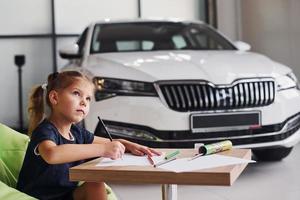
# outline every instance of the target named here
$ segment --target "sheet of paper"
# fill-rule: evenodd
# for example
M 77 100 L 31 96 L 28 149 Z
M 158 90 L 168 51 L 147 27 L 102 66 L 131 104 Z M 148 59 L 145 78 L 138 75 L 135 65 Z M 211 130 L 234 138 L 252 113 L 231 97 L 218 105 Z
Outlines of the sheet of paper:
M 250 163 L 255 162 L 255 161 L 233 157 L 214 154 L 215 155 L 209 155 L 200 157 L 193 160 L 188 160 L 191 158 L 187 158 L 177 159 L 175 160 L 160 166 L 158 167 L 160 168 L 176 172 L 181 172 L 192 171 L 210 168 L 219 167 L 229 165 L 237 164 Z
M 190 158 L 185 158 L 177 159 L 168 163 L 162 165 L 157 168 L 165 169 L 170 171 L 179 172 L 193 171 L 198 170 L 223 166 L 236 164 L 251 163 L 255 161 L 244 159 L 234 157 L 226 156 L 216 154 L 210 155 L 200 157 L 190 161 Z M 149 166 L 151 165 L 149 161 L 146 156 L 137 156 L 130 154 L 124 154 L 122 159 L 113 160 L 109 158 L 105 158 L 100 161 L 96 166 L 102 166 L 100 167 L 111 166 Z M 164 159 L 165 152 L 160 156 L 153 156 L 152 158 L 155 163 L 157 163 Z
M 128 166 L 132 165 L 139 166 L 149 166 L 151 165 L 148 159 L 147 160 L 147 156 L 136 156 L 131 154 L 127 154 L 127 153 L 123 155 L 122 159 L 113 160 L 109 158 L 107 158 L 101 159 L 103 160 L 96 165 L 97 166 Z M 164 154 L 160 155 L 162 156 L 153 156 L 152 158 L 155 162 L 155 163 L 163 159 L 164 158 Z

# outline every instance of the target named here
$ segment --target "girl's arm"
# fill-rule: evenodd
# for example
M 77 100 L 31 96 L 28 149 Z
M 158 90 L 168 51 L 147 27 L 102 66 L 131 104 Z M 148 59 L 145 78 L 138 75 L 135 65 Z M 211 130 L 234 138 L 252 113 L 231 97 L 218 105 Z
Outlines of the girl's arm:
M 144 155 L 149 155 L 151 156 L 155 154 L 155 155 L 159 155 L 162 154 L 158 151 L 148 147 L 131 142 L 127 140 L 121 139 L 115 139 L 112 141 L 118 141 L 124 145 L 126 149 L 127 152 L 131 152 L 132 154 L 141 156 Z M 94 139 L 93 144 L 101 144 L 105 143 L 110 142 L 110 140 L 102 137 L 94 136 Z
M 160 152 L 156 150 L 143 145 L 142 145 L 122 139 L 118 139 L 115 141 L 118 141 L 124 145 L 126 149 L 126 151 L 131 152 L 132 154 L 140 156 L 147 155 L 151 156 L 156 155 L 161 155 L 161 152 Z
M 99 144 L 95 143 L 91 144 L 72 144 L 56 145 L 53 141 L 49 140 L 45 140 L 39 144 L 38 149 L 41 156 L 47 163 L 52 164 L 59 164 L 77 161 L 100 156 L 106 157 L 110 157 L 111 159 L 115 159 L 119 158 L 124 154 L 125 150 L 124 145 L 117 141 L 109 142 L 105 142 L 103 139 L 103 142 Z
M 110 140 L 106 138 L 97 136 L 94 136 L 93 144 L 103 144 L 109 142 L 110 142 Z

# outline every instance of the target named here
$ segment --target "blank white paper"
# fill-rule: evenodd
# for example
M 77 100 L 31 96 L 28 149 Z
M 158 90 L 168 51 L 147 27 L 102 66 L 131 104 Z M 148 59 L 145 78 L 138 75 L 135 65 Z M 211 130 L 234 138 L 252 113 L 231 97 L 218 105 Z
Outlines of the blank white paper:
M 113 160 L 109 158 L 105 158 L 100 161 L 96 166 L 102 166 L 100 167 L 107 166 L 145 166 L 149 166 L 151 165 L 147 157 L 148 156 L 136 156 L 131 154 L 127 154 L 127 153 L 123 155 L 122 159 Z M 152 156 L 154 163 L 156 163 L 164 159 L 164 154 L 160 155 L 162 156 Z
M 252 160 L 238 158 L 234 157 L 215 154 L 211 155 L 202 156 L 192 160 L 189 158 L 183 158 L 175 160 L 159 166 L 157 167 L 167 170 L 177 172 L 182 172 L 193 171 L 229 165 L 234 165 L 238 164 L 251 163 L 256 162 Z M 152 166 L 146 156 L 137 156 L 130 154 L 124 154 L 122 159 L 113 160 L 109 158 L 105 158 L 100 161 L 96 166 L 104 167 L 113 166 Z M 156 164 L 157 163 L 164 159 L 165 152 L 160 156 L 153 156 L 152 158 Z
M 247 163 L 252 163 L 256 161 L 250 160 L 233 157 L 214 154 L 212 155 L 202 156 L 192 160 L 188 160 L 191 158 L 187 158 L 177 159 L 173 161 L 167 163 L 163 165 L 159 166 L 159 168 L 165 169 L 171 171 L 177 172 L 181 172 L 194 171 L 204 169 L 218 167 L 229 165 L 233 165 Z

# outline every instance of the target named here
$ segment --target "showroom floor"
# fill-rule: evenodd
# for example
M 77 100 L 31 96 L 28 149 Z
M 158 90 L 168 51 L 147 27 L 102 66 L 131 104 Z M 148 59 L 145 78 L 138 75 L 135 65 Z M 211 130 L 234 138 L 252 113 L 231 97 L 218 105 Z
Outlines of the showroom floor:
M 274 200 L 294 200 L 299 199 L 300 193 L 300 144 L 298 144 L 287 158 L 280 162 L 259 162 L 254 164 L 250 164 L 234 184 L 230 187 L 208 186 L 178 186 L 178 200 L 194 200 L 198 199 L 209 200 L 267 200 L 271 199 Z M 122 186 L 112 185 L 120 200 L 134 200 L 132 199 L 141 200 L 152 200 L 161 199 L 160 188 L 159 186 L 149 186 L 145 187 L 141 186 Z

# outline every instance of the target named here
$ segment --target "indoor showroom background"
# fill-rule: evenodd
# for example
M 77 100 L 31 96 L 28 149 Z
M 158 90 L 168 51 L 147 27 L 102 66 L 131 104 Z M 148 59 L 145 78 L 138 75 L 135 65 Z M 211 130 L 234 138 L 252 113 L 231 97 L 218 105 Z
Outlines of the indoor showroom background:
M 300 23 L 299 19 L 300 1 L 295 0 L 158 0 L 27 0 L 0 0 L 0 80 L 1 90 L 0 111 L 0 123 L 4 124 L 17 130 L 26 129 L 28 122 L 27 109 L 29 91 L 33 86 L 44 82 L 47 75 L 52 72 L 60 70 L 67 62 L 59 57 L 58 50 L 67 44 L 75 41 L 79 35 L 87 25 L 94 21 L 108 19 L 162 18 L 192 20 L 201 20 L 212 25 L 233 41 L 241 40 L 251 45 L 251 51 L 261 53 L 291 68 L 298 78 L 300 75 Z M 200 186 L 182 185 L 178 186 L 178 199 L 238 200 L 269 199 L 277 200 L 281 199 L 292 200 L 298 199 L 300 195 L 300 173 L 298 169 L 300 162 L 300 146 L 296 145 L 290 155 L 281 161 L 275 162 L 258 162 L 247 166 L 245 170 L 232 186 Z M 147 200 L 161 198 L 161 187 L 157 185 L 125 185 L 111 184 L 112 188 L 120 199 L 140 199 Z M 19 84 L 18 69 L 14 61 L 16 55 L 25 55 L 25 64 L 22 68 L 22 117 L 19 116 Z M 22 118 L 23 127 L 20 127 L 20 118 Z

